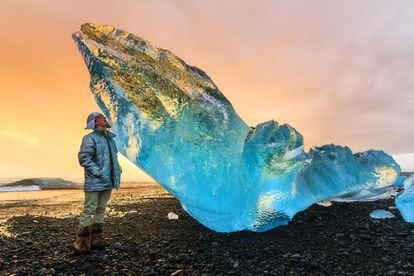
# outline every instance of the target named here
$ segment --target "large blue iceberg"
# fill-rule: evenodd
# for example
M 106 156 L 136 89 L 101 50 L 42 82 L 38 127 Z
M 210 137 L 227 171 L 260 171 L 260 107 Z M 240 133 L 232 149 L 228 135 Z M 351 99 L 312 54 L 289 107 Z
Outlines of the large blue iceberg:
M 127 32 L 105 25 L 85 24 L 73 36 L 90 72 L 91 78 L 90 87 L 97 103 L 112 124 L 112 131 L 117 134 L 117 144 L 121 153 L 151 176 L 181 202 L 183 208 L 193 217 L 208 228 L 221 232 L 227 232 L 243 230 L 263 231 L 288 223 L 295 214 L 320 201 L 328 199 L 360 200 L 377 198 L 387 192 L 387 188 L 396 181 L 400 173 L 400 166 L 385 152 L 372 150 L 355 154 L 347 147 L 328 145 L 316 147 L 305 153 L 303 137 L 291 125 L 268 121 L 251 128 L 240 119 L 232 106 L 205 72 L 184 62 L 169 51 L 154 47 L 148 41 Z

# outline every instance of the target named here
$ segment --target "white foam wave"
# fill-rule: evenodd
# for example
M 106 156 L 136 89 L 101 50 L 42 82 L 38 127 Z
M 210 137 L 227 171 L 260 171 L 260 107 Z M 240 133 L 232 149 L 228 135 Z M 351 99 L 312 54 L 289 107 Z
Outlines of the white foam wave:
M 24 186 L 22 185 L 18 185 L 16 186 L 12 186 L 0 187 L 0 192 L 7 192 L 24 191 L 34 191 L 41 190 L 41 188 L 39 186 L 35 185 Z

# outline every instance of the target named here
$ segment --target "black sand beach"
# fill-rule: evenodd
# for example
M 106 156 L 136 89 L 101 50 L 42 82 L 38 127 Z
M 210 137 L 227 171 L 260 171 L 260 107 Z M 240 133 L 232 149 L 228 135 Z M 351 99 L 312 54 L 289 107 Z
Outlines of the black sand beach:
M 393 219 L 375 220 L 368 216 L 371 211 L 378 208 L 387 209 L 395 204 L 392 199 L 361 203 L 335 203 L 329 208 L 316 205 L 298 214 L 288 226 L 280 227 L 263 233 L 243 232 L 224 234 L 214 232 L 204 227 L 185 213 L 177 200 L 169 196 L 167 192 L 155 184 L 120 190 L 114 193 L 108 208 L 106 231 L 111 247 L 102 251 L 95 250 L 84 256 L 73 255 L 72 245 L 78 218 L 74 216 L 79 213 L 82 203 L 82 191 L 70 191 L 77 196 L 58 196 L 59 191 L 39 191 L 37 196 L 45 192 L 54 193 L 55 197 L 12 200 L 13 192 L 7 200 L 0 200 L 0 215 L 2 231 L 0 238 L 0 270 L 2 275 L 138 275 L 168 275 L 172 273 L 179 275 L 216 275 L 220 274 L 249 275 L 267 274 L 282 275 L 414 275 L 414 224 L 405 223 L 396 209 L 388 209 L 397 216 Z M 178 213 L 179 220 L 167 220 L 168 212 Z

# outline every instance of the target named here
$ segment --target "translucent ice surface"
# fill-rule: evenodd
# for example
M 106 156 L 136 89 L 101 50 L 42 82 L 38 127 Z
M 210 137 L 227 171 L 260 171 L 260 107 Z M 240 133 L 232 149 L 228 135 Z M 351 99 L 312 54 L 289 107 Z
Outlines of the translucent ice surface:
M 404 183 L 405 190 L 399 195 L 397 196 L 395 200 L 396 206 L 399 210 L 405 221 L 409 222 L 414 223 L 414 175 L 412 175 L 406 179 Z
M 332 199 L 373 199 L 385 193 L 387 188 L 395 182 L 401 169 L 392 158 L 384 152 L 371 150 L 366 152 L 353 154 L 349 148 L 330 144 L 314 148 L 305 153 L 303 137 L 296 129 L 287 124 L 280 125 L 274 121 L 263 122 L 251 128 L 239 117 L 231 104 L 205 72 L 184 62 L 169 51 L 154 47 L 148 41 L 127 32 L 106 25 L 84 24 L 79 32 L 74 33 L 73 37 L 85 61 L 91 76 L 90 88 L 98 105 L 113 125 L 112 131 L 117 134 L 117 144 L 121 153 L 152 177 L 178 199 L 187 212 L 205 226 L 216 231 L 227 232 L 243 230 L 264 231 L 287 223 L 298 212 L 317 202 Z
M 370 217 L 375 219 L 379 219 L 394 218 L 395 216 L 390 212 L 386 210 L 380 209 L 376 209 L 378 210 L 375 210 L 370 213 Z

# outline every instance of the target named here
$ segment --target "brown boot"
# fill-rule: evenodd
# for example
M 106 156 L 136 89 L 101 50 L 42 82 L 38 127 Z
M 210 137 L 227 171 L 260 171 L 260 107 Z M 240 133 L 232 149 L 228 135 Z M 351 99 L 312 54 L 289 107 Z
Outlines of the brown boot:
M 92 225 L 91 240 L 91 248 L 94 249 L 103 249 L 111 244 L 103 237 L 103 224 L 101 223 L 95 223 Z
M 76 239 L 74 243 L 74 250 L 76 254 L 83 254 L 88 252 L 91 248 L 91 241 L 90 243 L 91 237 L 91 227 L 89 226 L 83 227 L 79 226 L 77 231 L 76 238 Z

